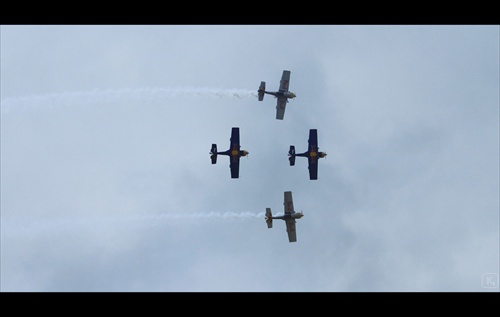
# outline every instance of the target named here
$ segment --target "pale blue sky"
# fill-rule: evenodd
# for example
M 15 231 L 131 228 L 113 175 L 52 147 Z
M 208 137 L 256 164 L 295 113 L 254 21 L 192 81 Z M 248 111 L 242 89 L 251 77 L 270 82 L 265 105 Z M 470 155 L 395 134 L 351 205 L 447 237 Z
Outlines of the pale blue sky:
M 450 26 L 260 25 L 50 26 L 1 25 L 1 291 L 466 291 L 498 291 L 499 239 L 499 26 Z M 210 165 L 209 151 L 212 142 L 226 150 L 232 126 L 240 127 L 242 148 L 251 152 L 249 158 L 242 158 L 239 179 L 230 179 L 227 157 L 220 157 L 217 165 Z M 310 128 L 318 128 L 319 146 L 329 157 L 320 161 L 318 181 L 309 181 L 306 160 L 298 160 L 295 167 L 288 166 L 287 152 L 290 145 L 305 151 Z M 289 243 L 282 220 L 268 230 L 263 215 L 266 207 L 282 213 L 284 191 L 292 190 L 295 208 L 306 215 L 297 222 L 297 243 Z M 290 88 L 298 97 L 289 103 L 283 121 L 275 120 L 275 100 L 269 95 L 260 103 L 254 95 L 262 80 L 270 90 L 277 89 L 283 69 L 291 70 Z M 496 288 L 485 284 L 485 275 L 497 277 Z

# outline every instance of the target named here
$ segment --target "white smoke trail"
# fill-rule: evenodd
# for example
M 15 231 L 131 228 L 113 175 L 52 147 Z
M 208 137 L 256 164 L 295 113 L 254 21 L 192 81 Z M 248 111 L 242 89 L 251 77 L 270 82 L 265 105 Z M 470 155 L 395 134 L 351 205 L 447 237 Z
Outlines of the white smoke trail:
M 42 95 L 36 95 L 16 97 L 8 97 L 1 100 L 1 110 L 3 115 L 17 109 L 27 109 L 50 108 L 61 106 L 74 105 L 105 104 L 114 102 L 127 103 L 133 102 L 142 104 L 162 100 L 173 97 L 188 96 L 219 97 L 217 98 L 230 97 L 244 98 L 253 97 L 257 97 L 256 91 L 244 89 L 201 88 L 185 87 L 179 87 L 175 88 L 148 88 L 105 90 L 80 91 L 74 92 L 55 93 Z
M 28 237 L 57 234 L 65 232 L 71 233 L 78 232 L 82 230 L 96 230 L 100 228 L 106 230 L 110 230 L 124 225 L 147 224 L 153 224 L 158 225 L 167 224 L 174 220 L 203 219 L 217 218 L 222 219 L 256 219 L 260 218 L 264 219 L 265 213 L 245 212 L 194 212 L 189 213 L 154 213 L 127 215 L 117 215 L 117 214 L 98 216 L 83 216 L 81 215 L 72 217 L 68 216 L 51 218 L 52 219 L 22 219 L 2 219 L 1 228 L 2 238 L 6 239 L 11 238 Z
M 260 213 L 244 212 L 236 213 L 238 212 L 210 212 L 206 213 L 198 213 L 176 214 L 163 213 L 161 214 L 151 214 L 147 215 L 135 216 L 133 217 L 139 217 L 142 219 L 171 219 L 204 218 L 257 218 L 266 216 L 264 212 Z

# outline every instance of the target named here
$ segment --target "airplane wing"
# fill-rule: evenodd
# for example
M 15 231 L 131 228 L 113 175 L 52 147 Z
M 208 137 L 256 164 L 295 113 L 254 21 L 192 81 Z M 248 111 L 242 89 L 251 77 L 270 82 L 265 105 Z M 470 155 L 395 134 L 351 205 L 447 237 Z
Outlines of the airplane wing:
M 239 178 L 239 166 L 240 156 L 239 158 L 240 141 L 239 128 L 237 127 L 233 127 L 232 129 L 230 141 L 230 147 L 231 153 L 230 157 L 230 162 L 231 178 Z M 237 155 L 232 154 L 235 151 L 237 151 Z
M 295 242 L 297 241 L 296 232 L 296 225 L 295 227 L 296 220 L 293 218 L 288 218 L 284 220 L 286 224 L 289 241 L 290 242 Z M 284 208 L 285 214 L 293 214 L 294 212 L 294 208 L 293 204 L 292 193 L 291 191 L 286 191 L 288 192 L 284 192 Z
M 308 164 L 309 170 L 310 180 L 317 180 L 318 168 L 318 146 L 317 129 L 311 129 L 310 128 L 308 144 L 309 143 L 308 147 L 308 151 L 311 153 L 316 153 L 312 155 L 308 155 Z
M 310 156 L 309 159 L 309 167 L 308 165 L 309 170 L 310 180 L 317 180 L 318 176 L 318 160 L 316 159 L 312 159 Z
M 289 90 L 289 89 L 290 71 L 286 70 L 284 70 L 282 76 L 280 83 L 279 90 L 281 92 L 285 92 Z
M 233 127 L 232 129 L 230 141 L 230 149 L 233 149 L 235 145 L 237 145 L 239 150 L 240 143 L 239 128 L 237 127 Z
M 230 157 L 230 164 L 231 178 L 239 178 L 239 157 L 232 159 L 234 158 Z
M 291 191 L 286 191 L 288 192 L 284 192 L 284 210 L 285 214 L 289 214 L 294 213 L 294 208 L 293 204 L 292 193 Z
M 309 133 L 308 146 L 308 150 L 311 151 L 313 150 L 313 147 L 317 152 L 318 146 L 317 129 L 310 129 Z
M 287 219 L 285 220 L 286 224 L 289 241 L 290 242 L 295 242 L 297 241 L 296 232 L 296 228 L 295 223 L 296 223 L 295 219 L 291 218 L 292 219 Z
M 276 119 L 283 120 L 284 117 L 287 100 L 286 98 L 277 98 L 276 115 Z

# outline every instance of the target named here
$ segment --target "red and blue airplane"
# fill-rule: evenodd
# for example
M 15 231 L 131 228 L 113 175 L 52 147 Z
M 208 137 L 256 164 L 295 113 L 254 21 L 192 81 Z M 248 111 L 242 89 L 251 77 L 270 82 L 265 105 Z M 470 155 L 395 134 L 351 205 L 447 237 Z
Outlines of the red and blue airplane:
M 295 146 L 291 145 L 288 153 L 289 157 L 290 166 L 294 166 L 296 157 L 308 157 L 308 164 L 310 180 L 318 180 L 318 160 L 327 156 L 326 152 L 318 152 L 318 144 L 317 129 L 309 129 L 308 149 L 306 152 L 297 154 L 295 151 Z
M 211 160 L 212 164 L 216 164 L 217 160 L 217 155 L 225 155 L 229 156 L 230 164 L 231 178 L 239 178 L 239 164 L 241 156 L 246 156 L 250 153 L 245 150 L 240 150 L 240 136 L 238 127 L 233 127 L 232 129 L 230 141 L 230 147 L 227 151 L 221 152 L 217 152 L 217 144 L 212 144 L 211 151 L 210 150 Z

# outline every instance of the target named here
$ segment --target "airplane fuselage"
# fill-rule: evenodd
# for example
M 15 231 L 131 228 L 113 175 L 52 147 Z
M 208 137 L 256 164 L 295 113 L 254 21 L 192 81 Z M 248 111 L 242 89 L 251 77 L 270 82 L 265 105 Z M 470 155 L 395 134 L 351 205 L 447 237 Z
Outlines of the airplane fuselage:
M 297 96 L 292 92 L 288 91 L 284 92 L 279 92 L 281 91 L 276 92 L 264 91 L 264 93 L 275 96 L 277 98 L 285 98 L 287 99 L 294 98 Z
M 217 152 L 218 155 L 226 155 L 232 157 L 234 160 L 240 157 L 249 155 L 247 154 L 249 153 L 245 150 L 240 150 L 236 148 L 235 148 L 222 152 Z
M 270 218 L 275 219 L 280 219 L 284 220 L 291 219 L 299 219 L 303 217 L 303 215 L 304 214 L 296 212 L 298 213 L 289 214 L 285 214 L 280 216 L 273 216 Z
M 327 154 L 324 152 L 318 152 L 317 149 L 318 148 L 312 147 L 312 149 L 303 153 L 299 153 L 291 154 L 294 156 L 307 157 L 311 158 L 314 163 L 318 158 L 324 158 Z

